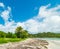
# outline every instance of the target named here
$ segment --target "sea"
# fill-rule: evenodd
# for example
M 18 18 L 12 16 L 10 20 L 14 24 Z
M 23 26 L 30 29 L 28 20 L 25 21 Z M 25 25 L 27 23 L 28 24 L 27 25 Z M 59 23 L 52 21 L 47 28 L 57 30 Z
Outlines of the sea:
M 60 49 L 60 38 L 36 38 L 40 40 L 43 39 L 41 40 L 45 40 L 50 44 L 46 47 L 48 47 L 48 49 Z
M 36 39 L 45 40 L 60 40 L 60 38 L 38 38 Z

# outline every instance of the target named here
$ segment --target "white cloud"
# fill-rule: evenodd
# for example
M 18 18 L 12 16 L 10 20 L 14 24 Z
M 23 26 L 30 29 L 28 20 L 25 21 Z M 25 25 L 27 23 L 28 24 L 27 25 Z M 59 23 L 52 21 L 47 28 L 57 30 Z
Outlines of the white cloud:
M 39 28 L 39 24 L 40 26 L 39 22 L 33 19 L 31 19 L 25 22 L 26 29 L 31 33 L 34 33 L 35 31 L 35 33 L 39 31 L 40 29 Z
M 11 22 L 8 21 L 10 17 L 11 11 L 11 7 L 7 6 L 6 8 L 5 5 L 2 3 L 0 3 L 0 6 L 3 7 L 4 7 L 4 11 L 1 12 L 0 15 L 3 19 L 5 22 L 5 24 L 4 25 L 0 24 L 0 30 L 7 32 L 10 31 L 10 32 L 14 32 L 16 25 L 15 27 L 15 23 L 12 19 Z
M 45 32 L 43 31 L 48 32 L 46 31 L 57 32 L 55 31 L 59 32 L 60 30 L 60 26 L 59 28 L 60 24 L 60 13 L 59 15 L 60 11 L 57 10 L 60 10 L 60 5 L 56 6 L 58 7 L 50 8 L 48 10 L 49 5 L 46 6 L 44 6 L 40 7 L 39 13 L 37 17 L 39 19 L 44 18 L 42 22 L 39 22 L 41 27 L 39 28 L 41 29 L 40 32 Z M 38 21 L 38 20 L 37 19 L 37 21 Z
M 2 13 L 1 11 L 1 16 L 4 20 L 5 22 L 8 21 L 8 20 L 10 17 L 11 8 L 9 7 L 8 6 L 6 11 L 5 9 Z
M 0 30 L 2 30 L 6 32 L 11 31 L 9 32 L 14 32 L 17 26 L 21 26 L 25 29 L 29 31 L 31 33 L 44 32 L 49 32 L 47 31 L 56 32 L 60 32 L 60 10 L 59 12 L 60 8 L 60 5 L 57 6 L 52 8 L 47 8 L 51 6 L 50 4 L 46 6 L 41 6 L 39 10 L 39 12 L 37 16 L 35 16 L 32 18 L 24 22 L 17 22 L 17 23 L 13 20 L 12 19 L 10 23 L 8 20 L 10 17 L 11 8 L 9 7 L 8 6 L 6 11 L 5 9 L 1 14 L 1 17 L 4 19 L 5 23 L 5 25 L 1 25 L 0 23 Z M 43 18 L 45 19 L 42 19 Z
M 28 31 L 33 33 L 42 32 L 49 32 L 47 31 L 54 32 L 60 32 L 60 11 L 57 10 L 60 10 L 60 5 L 57 6 L 52 8 L 47 8 L 51 5 L 50 4 L 46 6 L 42 6 L 40 7 L 38 15 L 31 19 L 25 22 L 26 25 L 25 25 L 28 29 L 27 28 Z M 43 20 L 41 19 L 44 18 Z
M 57 10 L 60 10 L 60 6 L 60 5 L 56 7 L 48 9 L 46 9 L 50 6 L 48 5 L 46 6 L 44 6 L 40 7 L 38 16 L 41 17 L 47 17 L 51 16 L 60 15 L 60 13 L 59 15 L 60 11 L 58 12 Z
M 4 9 L 4 4 L 0 2 L 0 7 L 3 7 Z

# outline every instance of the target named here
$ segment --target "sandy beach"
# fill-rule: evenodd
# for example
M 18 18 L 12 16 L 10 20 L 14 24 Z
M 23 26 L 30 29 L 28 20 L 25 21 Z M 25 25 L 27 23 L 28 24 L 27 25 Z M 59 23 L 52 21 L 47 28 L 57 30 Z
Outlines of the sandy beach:
M 58 40 L 52 40 L 47 42 L 49 43 L 48 48 L 49 49 L 60 49 L 60 41 Z
M 30 38 L 25 40 L 24 41 L 12 43 L 0 44 L 0 49 L 60 49 L 60 41 L 56 40 L 42 40 L 34 38 Z

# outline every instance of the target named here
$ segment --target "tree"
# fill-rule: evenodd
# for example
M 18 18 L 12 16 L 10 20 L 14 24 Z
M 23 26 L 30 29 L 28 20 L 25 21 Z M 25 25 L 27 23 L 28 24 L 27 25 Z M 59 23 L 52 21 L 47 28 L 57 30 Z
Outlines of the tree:
M 16 38 L 17 36 L 11 32 L 7 32 L 9 33 L 6 33 L 6 38 Z
M 16 28 L 15 33 L 18 39 L 19 37 L 20 39 L 22 32 L 23 28 L 20 26 Z
M 6 33 L 2 31 L 0 31 L 0 38 L 5 38 L 6 37 Z
M 24 30 L 22 30 L 24 29 L 20 26 L 16 28 L 15 33 L 18 39 L 19 38 L 26 38 L 28 35 L 28 31 Z
M 6 35 L 7 38 L 12 38 L 12 33 L 10 32 L 9 31 Z
M 21 36 L 23 38 L 27 38 L 28 36 L 28 31 L 27 30 L 23 30 Z

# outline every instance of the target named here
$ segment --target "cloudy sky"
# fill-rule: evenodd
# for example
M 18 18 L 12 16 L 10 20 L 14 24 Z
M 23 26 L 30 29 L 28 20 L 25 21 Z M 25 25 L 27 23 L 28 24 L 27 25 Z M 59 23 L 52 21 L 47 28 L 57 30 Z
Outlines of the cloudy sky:
M 7 31 L 14 32 L 16 28 L 16 27 L 21 26 L 25 29 L 29 31 L 29 33 L 45 32 L 60 32 L 60 0 L 53 0 L 55 1 L 51 0 L 0 0 L 0 30 L 2 31 L 9 32 Z

